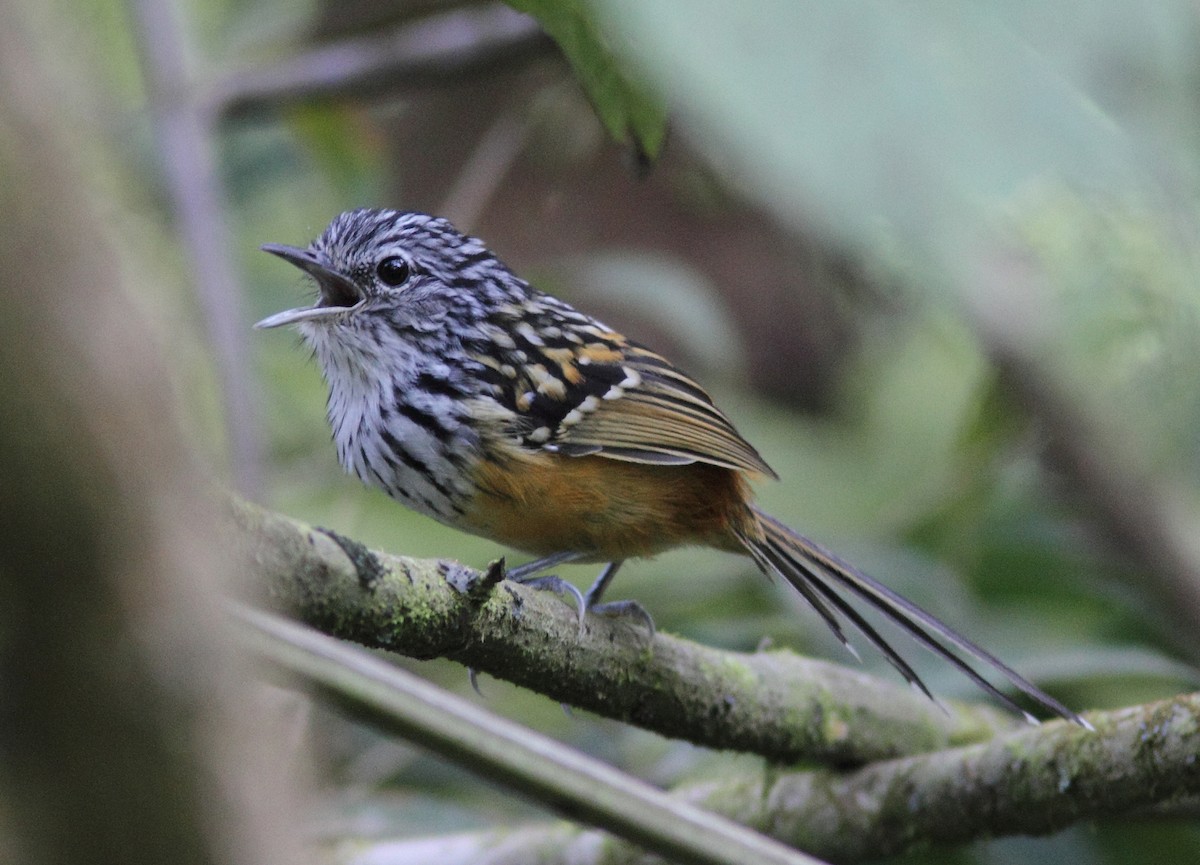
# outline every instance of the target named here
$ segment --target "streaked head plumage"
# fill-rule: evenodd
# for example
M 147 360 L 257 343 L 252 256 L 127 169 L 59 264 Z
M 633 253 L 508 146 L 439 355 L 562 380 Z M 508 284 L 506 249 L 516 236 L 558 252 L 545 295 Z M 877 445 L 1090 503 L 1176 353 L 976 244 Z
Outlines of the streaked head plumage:
M 393 310 L 401 306 L 415 306 L 450 291 L 459 293 L 440 301 L 471 304 L 472 293 L 506 294 L 528 288 L 477 239 L 459 232 L 448 220 L 415 211 L 359 208 L 339 214 L 306 249 L 268 243 L 262 249 L 283 258 L 307 273 L 317 281 L 321 294 L 313 306 L 289 310 L 264 319 L 256 327 L 269 328 L 306 321 L 344 322 L 348 314 Z

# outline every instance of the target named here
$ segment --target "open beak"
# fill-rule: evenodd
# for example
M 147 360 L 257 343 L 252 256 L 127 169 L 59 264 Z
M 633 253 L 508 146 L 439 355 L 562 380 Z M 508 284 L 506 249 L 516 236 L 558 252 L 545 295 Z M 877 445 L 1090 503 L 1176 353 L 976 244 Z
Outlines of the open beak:
M 283 311 L 267 317 L 253 325 L 257 329 L 268 329 L 296 323 L 302 321 L 331 317 L 355 309 L 363 303 L 365 296 L 355 283 L 345 275 L 329 267 L 309 250 L 278 244 L 264 244 L 261 249 L 277 256 L 301 269 L 314 278 L 319 286 L 320 296 L 313 306 L 297 308 Z

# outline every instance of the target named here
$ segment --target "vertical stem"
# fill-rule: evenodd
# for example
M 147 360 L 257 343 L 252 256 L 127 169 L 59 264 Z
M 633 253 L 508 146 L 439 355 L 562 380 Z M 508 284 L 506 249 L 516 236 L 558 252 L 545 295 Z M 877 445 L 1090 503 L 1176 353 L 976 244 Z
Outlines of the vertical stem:
M 189 81 L 185 61 L 186 46 L 175 3 L 165 0 L 136 0 L 131 5 L 151 115 L 156 128 L 166 181 L 189 259 L 192 276 L 212 346 L 224 400 L 226 430 L 233 483 L 242 493 L 253 498 L 261 489 L 261 439 L 256 400 L 252 391 L 247 336 L 249 330 L 242 314 L 239 281 L 229 256 L 230 238 L 224 215 L 220 180 L 213 151 L 213 118 L 200 108 Z

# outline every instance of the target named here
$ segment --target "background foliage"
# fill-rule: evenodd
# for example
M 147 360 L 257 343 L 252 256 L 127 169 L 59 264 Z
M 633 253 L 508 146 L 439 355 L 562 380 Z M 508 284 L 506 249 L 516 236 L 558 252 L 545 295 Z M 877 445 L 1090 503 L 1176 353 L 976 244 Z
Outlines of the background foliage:
M 305 243 L 343 208 L 375 204 L 444 212 L 536 282 L 673 356 L 706 383 L 784 480 L 760 489 L 764 505 L 991 648 L 1074 707 L 1116 707 L 1197 687 L 1196 611 L 1172 602 L 1171 568 L 1113 523 L 1122 503 L 1171 543 L 1194 542 L 1200 487 L 1197 288 L 1197 20 L 1192 4 L 1091 2 L 957 4 L 635 2 L 512 5 L 543 15 L 549 40 L 507 55 L 485 69 L 411 79 L 377 93 L 223 115 L 216 144 L 233 254 L 242 277 L 244 326 L 308 292 L 292 271 L 255 250 L 261 242 Z M 113 0 L 75 3 L 74 25 L 105 71 L 105 102 L 84 109 L 120 149 L 95 153 L 96 170 L 114 192 L 114 234 L 159 251 L 163 270 L 142 280 L 142 297 L 175 357 L 195 439 L 219 463 L 227 451 L 216 364 L 174 235 L 128 9 Z M 387 549 L 485 564 L 496 547 L 430 523 L 340 475 L 323 418 L 324 386 L 294 339 L 256 335 L 249 370 L 270 455 L 262 497 L 272 507 Z M 449 831 L 533 817 L 526 807 L 403 745 L 330 718 L 315 705 L 305 729 L 323 757 L 319 833 L 373 837 Z M 663 629 L 745 651 L 765 640 L 840 659 L 839 649 L 794 596 L 765 582 L 747 562 L 705 551 L 682 551 L 623 570 L 616 593 L 640 599 Z M 356 45 L 426 16 L 472 14 L 472 3 L 183 3 L 194 78 L 203 93 L 232 93 L 274 62 L 344 39 Z M 562 710 L 543 699 L 485 679 L 486 704 L 660 784 L 725 770 L 749 758 L 707 752 Z M 1200 858 L 1200 834 L 1193 819 L 1075 829 L 1049 839 L 988 841 L 953 855 L 964 861 L 1192 862 Z M 1130 479 L 1150 503 L 1113 501 L 1078 463 L 1089 454 L 1101 478 Z M 914 660 L 939 694 L 973 697 L 970 686 L 919 653 Z M 407 663 L 428 677 L 465 691 L 464 671 L 445 662 Z M 563 568 L 564 577 L 586 582 L 586 568 Z

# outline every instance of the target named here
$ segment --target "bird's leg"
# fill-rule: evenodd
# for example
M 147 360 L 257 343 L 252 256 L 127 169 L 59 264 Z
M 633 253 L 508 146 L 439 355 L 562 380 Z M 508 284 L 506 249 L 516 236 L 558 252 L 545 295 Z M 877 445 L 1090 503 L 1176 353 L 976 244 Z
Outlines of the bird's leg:
M 623 559 L 607 563 L 586 593 L 585 598 L 589 610 L 598 606 L 601 598 L 623 563 Z
M 623 563 L 623 559 L 607 563 L 584 597 L 585 609 L 593 614 L 607 616 L 629 616 L 639 620 L 647 627 L 651 640 L 657 631 L 654 620 L 641 604 L 633 600 L 623 600 L 600 603 L 601 598 Z
M 624 561 L 615 561 L 607 563 L 585 594 L 581 594 L 575 586 L 555 575 L 541 575 L 547 569 L 582 558 L 585 554 L 577 552 L 561 552 L 507 570 L 506 578 L 538 590 L 550 590 L 561 596 L 569 596 L 576 601 L 581 629 L 587 612 L 608 617 L 631 616 L 644 624 L 652 638 L 657 631 L 653 619 L 641 604 L 632 600 L 624 600 L 602 603 L 601 598 Z
M 583 557 L 583 553 L 570 551 L 553 554 L 507 570 L 505 578 L 537 590 L 549 590 L 562 597 L 568 596 L 575 601 L 581 630 L 588 607 L 584 597 L 574 585 L 555 575 L 539 575 L 546 570 L 555 566 L 573 561 Z
M 583 557 L 584 553 L 570 551 L 556 553 L 506 570 L 505 578 L 524 584 L 531 578 L 557 565 L 571 562 Z
M 567 551 L 558 553 L 538 559 L 510 569 L 503 566 L 503 559 L 498 560 L 503 573 L 501 578 L 513 581 L 535 590 L 550 590 L 561 597 L 569 596 L 574 600 L 578 611 L 579 626 L 581 633 L 587 609 L 585 598 L 574 585 L 555 575 L 546 575 L 541 572 L 558 565 L 570 562 L 582 557 L 583 553 Z M 467 667 L 470 684 L 477 694 L 483 696 L 478 683 L 477 671 L 472 667 Z M 569 712 L 569 706 L 562 704 L 565 711 Z

